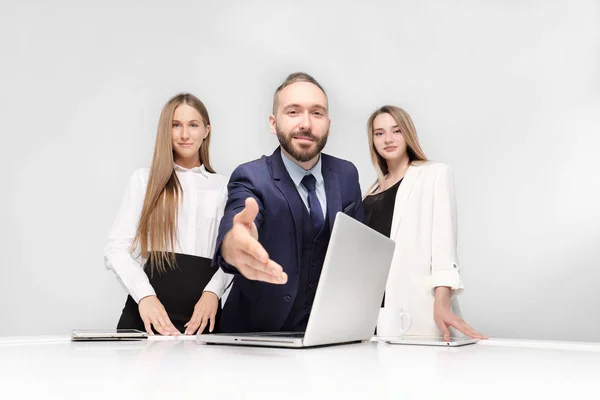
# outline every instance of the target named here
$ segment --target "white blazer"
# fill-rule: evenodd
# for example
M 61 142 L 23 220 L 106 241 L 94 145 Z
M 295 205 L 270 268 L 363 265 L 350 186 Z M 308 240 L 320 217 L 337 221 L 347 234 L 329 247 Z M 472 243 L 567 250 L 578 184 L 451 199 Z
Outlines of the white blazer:
M 459 316 L 460 312 L 456 296 L 463 291 L 457 254 L 457 215 L 454 188 L 450 167 L 444 164 L 435 162 L 429 162 L 422 164 L 410 165 L 397 191 L 391 227 L 390 238 L 397 242 L 386 287 L 385 307 L 400 308 L 411 316 L 412 324 L 406 334 L 437 335 L 441 333 L 433 318 L 434 294 L 435 287 L 446 286 L 451 288 L 451 309 Z

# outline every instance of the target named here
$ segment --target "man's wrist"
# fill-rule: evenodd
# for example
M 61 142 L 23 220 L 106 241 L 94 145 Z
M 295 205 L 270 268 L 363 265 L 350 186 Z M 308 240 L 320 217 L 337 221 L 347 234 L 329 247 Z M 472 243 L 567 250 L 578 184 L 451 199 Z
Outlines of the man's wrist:
M 225 273 L 232 274 L 239 274 L 239 272 L 236 267 L 226 262 L 222 255 L 222 251 L 217 255 L 216 259 L 218 268 L 221 268 Z

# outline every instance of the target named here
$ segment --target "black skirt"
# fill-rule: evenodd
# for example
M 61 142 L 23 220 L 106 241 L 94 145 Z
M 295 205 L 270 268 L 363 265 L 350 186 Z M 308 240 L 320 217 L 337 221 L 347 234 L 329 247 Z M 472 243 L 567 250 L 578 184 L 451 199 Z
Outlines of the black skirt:
M 205 287 L 210 281 L 217 269 L 211 266 L 211 259 L 176 253 L 176 268 L 166 267 L 168 271 L 161 273 L 155 270 L 151 275 L 149 261 L 144 267 L 145 272 L 160 301 L 164 307 L 173 325 L 183 334 L 185 330 L 184 326 L 191 318 L 196 304 L 202 295 Z M 121 316 L 117 325 L 117 329 L 137 329 L 145 332 L 144 324 L 139 313 L 138 305 L 131 296 L 128 296 Z M 221 309 L 221 304 L 219 299 L 214 333 L 217 327 Z M 208 332 L 210 323 L 205 329 L 204 333 Z

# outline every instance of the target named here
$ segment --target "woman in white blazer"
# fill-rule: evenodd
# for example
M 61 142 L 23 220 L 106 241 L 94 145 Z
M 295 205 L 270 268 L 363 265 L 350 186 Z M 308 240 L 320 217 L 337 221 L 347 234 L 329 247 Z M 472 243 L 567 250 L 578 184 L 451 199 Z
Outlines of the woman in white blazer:
M 463 291 L 457 254 L 457 217 L 454 190 L 450 167 L 441 163 L 428 161 L 420 145 L 412 119 L 402 108 L 387 105 L 380 108 L 371 115 L 368 121 L 368 137 L 372 161 L 379 177 L 364 199 L 365 223 L 374 229 L 394 240 L 396 245 L 382 306 L 399 309 L 411 316 L 412 323 L 406 334 L 438 336 L 443 335 L 446 341 L 451 336 L 450 327 L 470 337 L 481 339 L 487 338 L 473 329 L 461 318 L 456 296 Z

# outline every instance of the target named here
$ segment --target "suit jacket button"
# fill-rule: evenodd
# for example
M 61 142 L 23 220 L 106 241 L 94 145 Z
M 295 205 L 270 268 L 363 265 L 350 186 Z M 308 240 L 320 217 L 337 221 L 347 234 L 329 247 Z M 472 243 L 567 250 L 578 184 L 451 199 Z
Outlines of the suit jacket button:
M 286 303 L 289 303 L 291 300 L 291 296 L 289 295 L 285 295 L 284 298 L 283 298 Z

